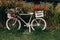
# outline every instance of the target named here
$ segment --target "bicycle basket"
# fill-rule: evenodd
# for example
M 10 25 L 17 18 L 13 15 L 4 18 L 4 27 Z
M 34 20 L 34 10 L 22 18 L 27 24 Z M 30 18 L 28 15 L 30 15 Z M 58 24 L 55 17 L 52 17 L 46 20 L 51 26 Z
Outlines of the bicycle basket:
M 7 13 L 13 14 L 11 13 L 16 13 L 16 10 L 14 9 L 9 9 L 8 8 Z
M 35 11 L 35 15 L 36 19 L 38 17 L 44 17 L 44 11 Z
M 7 12 L 7 18 L 12 18 L 11 15 L 15 13 L 16 13 L 15 9 L 8 9 Z

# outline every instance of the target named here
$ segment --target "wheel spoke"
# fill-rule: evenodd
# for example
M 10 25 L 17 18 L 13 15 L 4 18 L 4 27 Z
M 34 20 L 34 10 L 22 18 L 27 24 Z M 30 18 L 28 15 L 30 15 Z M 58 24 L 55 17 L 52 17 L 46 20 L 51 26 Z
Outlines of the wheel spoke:
M 46 28 L 45 24 L 46 26 L 46 23 L 44 19 L 40 18 L 41 19 L 33 19 L 31 23 L 32 27 L 35 29 L 45 29 Z M 34 26 L 35 25 L 37 26 Z
M 8 30 L 11 29 L 11 30 L 20 29 L 21 25 L 21 22 L 19 20 L 13 19 L 8 19 L 6 22 L 6 26 Z

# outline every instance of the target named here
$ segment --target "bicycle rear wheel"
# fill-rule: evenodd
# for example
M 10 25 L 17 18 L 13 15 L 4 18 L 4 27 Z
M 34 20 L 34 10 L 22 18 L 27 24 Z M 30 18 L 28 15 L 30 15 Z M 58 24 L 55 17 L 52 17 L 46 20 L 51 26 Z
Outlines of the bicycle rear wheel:
M 18 19 L 14 18 L 12 19 L 8 19 L 6 22 L 6 28 L 9 30 L 15 30 L 15 29 L 19 30 L 21 27 L 21 23 Z
M 36 18 L 38 19 L 33 19 L 31 23 L 31 28 L 35 30 L 41 30 L 39 29 L 45 30 L 47 25 L 46 26 L 46 21 L 42 18 Z

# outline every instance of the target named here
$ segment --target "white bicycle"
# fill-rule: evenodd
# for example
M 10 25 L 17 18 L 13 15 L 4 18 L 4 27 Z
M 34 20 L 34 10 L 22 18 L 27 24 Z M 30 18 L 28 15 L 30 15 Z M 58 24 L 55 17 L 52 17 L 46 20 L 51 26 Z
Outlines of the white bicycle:
M 25 25 L 24 26 L 29 27 L 29 32 L 31 32 L 31 28 L 32 30 L 42 29 L 42 30 L 45 30 L 47 26 L 46 21 L 43 18 L 40 17 L 43 17 L 44 15 L 43 15 L 43 11 L 37 11 L 37 12 L 35 12 L 35 16 L 34 13 L 31 12 L 27 14 L 20 14 L 18 15 L 14 13 L 14 14 L 11 15 L 10 13 L 7 13 L 8 18 L 6 22 L 6 27 L 8 30 L 17 29 L 20 30 L 21 27 L 21 21 L 25 23 Z M 30 16 L 30 19 L 29 19 L 28 23 L 25 20 L 23 20 L 23 18 L 20 16 L 23 15 L 23 16 L 25 15 L 25 16 Z M 33 14 L 35 17 L 33 18 Z M 20 21 L 20 20 L 22 20 Z M 32 18 L 33 18 L 33 19 Z

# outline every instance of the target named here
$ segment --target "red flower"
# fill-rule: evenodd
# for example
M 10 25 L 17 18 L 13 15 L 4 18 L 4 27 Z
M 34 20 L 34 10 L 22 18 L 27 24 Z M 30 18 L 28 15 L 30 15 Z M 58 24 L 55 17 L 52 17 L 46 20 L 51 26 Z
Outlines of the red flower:
M 47 7 L 45 7 L 44 10 L 48 11 L 50 9 Z
M 39 7 L 39 5 L 37 3 L 35 6 L 35 9 L 38 9 Z
M 48 11 L 49 9 L 49 8 L 43 5 L 39 5 L 37 3 L 33 9 L 32 7 L 32 10 L 36 9 L 40 9 Z

